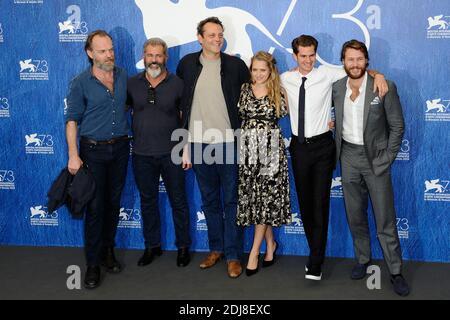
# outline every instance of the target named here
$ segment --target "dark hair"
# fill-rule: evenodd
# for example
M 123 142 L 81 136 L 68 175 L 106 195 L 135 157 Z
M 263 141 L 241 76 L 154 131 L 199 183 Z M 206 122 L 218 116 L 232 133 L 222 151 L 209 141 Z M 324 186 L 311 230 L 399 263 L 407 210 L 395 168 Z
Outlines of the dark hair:
M 112 42 L 112 38 L 106 31 L 102 30 L 95 30 L 89 34 L 86 40 L 84 48 L 85 52 L 87 53 L 88 50 L 92 50 L 92 46 L 93 38 L 96 36 L 109 37 L 111 40 Z M 93 60 L 88 56 L 88 58 L 91 65 L 93 64 Z
M 318 42 L 315 38 L 309 35 L 300 35 L 300 36 L 294 39 L 293 40 L 291 44 L 294 54 L 297 55 L 299 46 L 304 47 L 314 46 L 314 51 L 317 52 Z
M 344 43 L 341 52 L 341 61 L 344 61 L 345 55 L 345 53 L 348 48 L 350 48 L 363 52 L 364 55 L 368 62 L 369 58 L 368 50 L 365 44 L 365 43 L 359 41 L 354 39 L 353 39 Z M 368 67 L 368 63 L 367 61 L 366 67 L 367 65 Z
M 224 28 L 222 22 L 216 17 L 209 17 L 199 22 L 197 26 L 197 34 L 203 36 L 204 31 L 203 28 L 206 23 L 212 23 L 220 25 L 224 31 Z

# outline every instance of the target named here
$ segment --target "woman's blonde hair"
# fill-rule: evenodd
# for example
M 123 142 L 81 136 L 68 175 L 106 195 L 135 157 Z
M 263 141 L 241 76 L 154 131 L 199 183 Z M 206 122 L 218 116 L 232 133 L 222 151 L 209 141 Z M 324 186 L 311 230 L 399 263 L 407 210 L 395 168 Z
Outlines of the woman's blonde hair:
M 254 60 L 262 61 L 266 62 L 270 73 L 267 82 L 268 96 L 269 100 L 275 107 L 276 114 L 279 118 L 280 114 L 281 104 L 281 89 L 280 78 L 279 73 L 276 66 L 276 61 L 274 57 L 270 53 L 263 51 L 259 51 L 252 57 L 250 67 L 250 72 L 251 72 Z

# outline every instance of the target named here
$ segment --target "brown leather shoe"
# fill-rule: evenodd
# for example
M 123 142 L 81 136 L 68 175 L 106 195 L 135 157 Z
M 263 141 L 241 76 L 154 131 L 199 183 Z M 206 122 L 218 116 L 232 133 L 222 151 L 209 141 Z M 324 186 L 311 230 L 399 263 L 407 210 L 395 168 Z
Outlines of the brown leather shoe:
M 234 261 L 229 261 L 227 264 L 228 273 L 229 277 L 234 278 L 236 278 L 240 276 L 242 272 L 242 268 L 240 263 L 241 262 L 237 261 L 232 260 Z
M 220 261 L 224 254 L 220 252 L 213 251 L 208 254 L 208 256 L 201 262 L 200 267 L 200 268 L 204 269 L 209 268 L 213 266 L 219 261 Z

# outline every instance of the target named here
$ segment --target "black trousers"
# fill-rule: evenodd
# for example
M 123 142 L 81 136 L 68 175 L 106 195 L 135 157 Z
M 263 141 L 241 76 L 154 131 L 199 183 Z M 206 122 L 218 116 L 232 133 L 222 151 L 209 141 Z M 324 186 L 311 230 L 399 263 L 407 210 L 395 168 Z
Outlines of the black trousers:
M 330 192 L 333 170 L 335 162 L 335 144 L 331 133 L 322 138 L 310 143 L 299 143 L 296 136 L 293 135 L 290 146 L 290 150 L 296 187 L 300 210 L 305 232 L 310 250 L 309 259 L 309 263 L 313 266 L 320 266 L 324 261 L 327 239 L 329 216 Z
M 129 140 L 123 140 L 110 145 L 96 145 L 80 142 L 80 157 L 93 174 L 96 185 L 95 197 L 88 205 L 85 217 L 85 252 L 87 265 L 99 265 L 101 261 L 102 248 L 115 246 L 115 237 L 119 220 L 120 204 L 121 194 L 125 184 L 129 154 Z
M 133 154 L 133 166 L 135 179 L 140 194 L 141 210 L 143 221 L 143 232 L 146 248 L 153 248 L 161 245 L 161 227 L 159 205 L 159 185 L 160 175 L 162 176 L 169 198 L 173 217 L 177 248 L 189 247 L 191 243 L 189 225 L 189 209 L 186 196 L 185 183 L 185 175 L 184 171 L 180 165 L 176 165 L 172 162 L 170 154 L 159 156 L 145 156 Z

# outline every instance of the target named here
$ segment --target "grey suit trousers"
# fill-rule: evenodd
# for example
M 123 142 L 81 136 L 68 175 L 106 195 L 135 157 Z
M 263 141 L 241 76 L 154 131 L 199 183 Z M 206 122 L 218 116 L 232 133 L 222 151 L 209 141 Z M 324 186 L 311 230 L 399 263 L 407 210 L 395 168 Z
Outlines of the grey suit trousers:
M 393 194 L 391 178 L 389 170 L 381 175 L 377 176 L 373 173 L 370 166 L 363 146 L 353 144 L 343 141 L 340 159 L 341 160 L 342 182 L 347 218 L 353 239 L 355 255 L 359 263 L 364 264 L 370 261 L 371 257 L 370 235 L 369 230 L 367 209 L 368 207 L 368 194 L 370 197 L 375 218 L 378 239 L 381 245 L 385 260 L 391 274 L 397 274 L 401 273 L 402 262 L 401 251 L 396 224 L 396 216 L 393 199 Z

